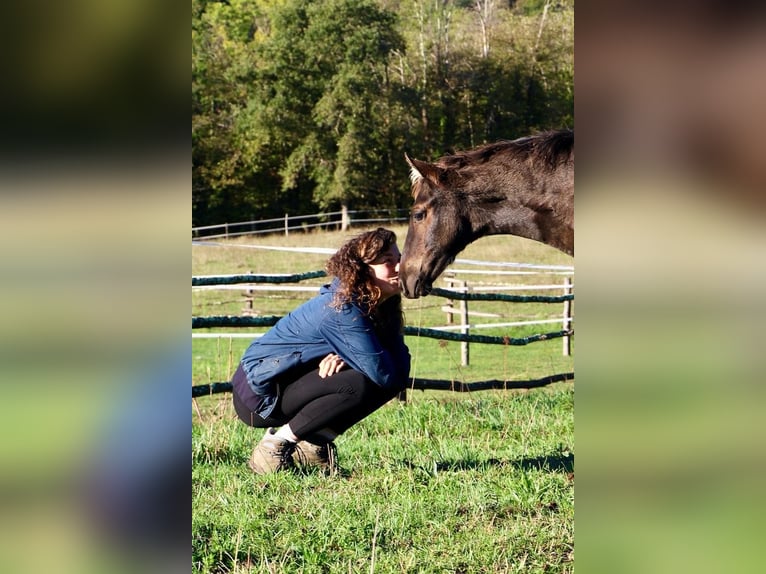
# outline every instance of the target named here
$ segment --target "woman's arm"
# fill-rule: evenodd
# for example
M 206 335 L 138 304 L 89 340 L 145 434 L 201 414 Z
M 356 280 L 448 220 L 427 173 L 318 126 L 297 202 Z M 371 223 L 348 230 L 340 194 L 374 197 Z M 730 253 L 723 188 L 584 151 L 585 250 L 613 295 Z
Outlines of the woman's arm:
M 375 383 L 382 387 L 391 388 L 403 388 L 406 384 L 410 366 L 409 353 L 402 340 L 390 350 L 384 348 L 375 332 L 372 322 L 353 306 L 345 306 L 339 311 L 329 309 L 319 327 L 321 333 L 336 354 L 350 367 L 363 373 Z

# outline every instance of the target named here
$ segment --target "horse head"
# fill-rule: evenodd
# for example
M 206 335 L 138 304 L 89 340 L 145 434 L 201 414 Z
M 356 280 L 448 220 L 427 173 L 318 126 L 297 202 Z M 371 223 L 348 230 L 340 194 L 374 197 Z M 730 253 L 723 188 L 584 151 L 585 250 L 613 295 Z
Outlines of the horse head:
M 574 256 L 574 130 L 565 129 L 545 132 L 511 141 L 503 141 L 443 157 L 432 163 L 405 158 L 409 166 L 414 201 L 399 272 L 403 295 L 414 298 L 429 294 L 435 280 L 468 244 L 486 235 L 508 234 L 541 242 Z
M 405 153 L 405 158 L 411 168 L 410 175 L 414 201 L 411 212 L 408 230 L 403 250 L 399 273 L 403 294 L 409 298 L 417 298 L 429 294 L 436 279 L 455 258 L 469 243 L 470 226 L 467 220 L 461 214 L 459 203 L 461 195 L 455 191 L 455 185 L 459 183 L 453 171 L 446 170 L 434 164 L 413 159 Z

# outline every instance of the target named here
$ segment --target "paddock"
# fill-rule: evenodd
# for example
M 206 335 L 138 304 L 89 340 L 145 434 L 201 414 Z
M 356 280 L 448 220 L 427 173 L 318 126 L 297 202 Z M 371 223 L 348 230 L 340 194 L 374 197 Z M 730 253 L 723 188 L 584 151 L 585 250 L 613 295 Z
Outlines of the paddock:
M 385 571 L 416 571 L 424 566 L 411 556 L 428 556 L 428 564 L 439 562 L 447 572 L 501 564 L 503 571 L 550 570 L 573 561 L 574 465 L 574 412 L 573 357 L 562 354 L 562 338 L 526 339 L 562 329 L 563 302 L 481 301 L 489 294 L 512 298 L 562 297 L 565 278 L 573 276 L 573 270 L 532 268 L 572 262 L 535 244 L 515 242 L 514 238 L 486 238 L 465 251 L 465 259 L 502 263 L 494 266 L 456 261 L 454 269 L 486 272 L 454 275 L 471 286 L 469 312 L 501 315 L 496 317 L 469 316 L 470 323 L 529 321 L 554 313 L 559 323 L 471 329 L 468 334 L 438 330 L 439 339 L 427 336 L 427 330 L 446 326 L 448 315 L 441 308 L 447 300 L 436 295 L 403 302 L 408 327 L 418 332 L 404 335 L 414 361 L 406 401 L 393 400 L 349 430 L 338 440 L 341 474 L 328 479 L 314 473 L 255 476 L 245 463 L 261 433 L 235 418 L 227 381 L 252 337 L 268 329 L 270 323 L 312 295 L 327 277 L 299 277 L 322 267 L 327 253 L 300 253 L 299 247 L 337 247 L 350 235 L 310 234 L 269 239 L 291 251 L 271 248 L 263 238 L 235 239 L 227 246 L 193 246 L 193 327 L 192 418 L 193 542 L 196 553 L 211 564 L 244 565 L 265 571 L 288 560 L 302 571 L 319 572 L 328 562 L 325 551 L 337 562 L 338 548 L 349 548 L 341 566 L 344 571 L 367 571 L 370 545 L 389 561 Z M 273 536 L 274 515 L 279 514 L 282 545 L 270 554 L 258 554 Z M 461 337 L 470 336 L 470 365 L 460 365 Z M 500 285 L 562 285 L 562 289 L 494 289 Z M 268 274 L 279 283 L 251 280 Z M 531 260 L 530 267 L 507 263 Z M 309 563 L 304 556 L 319 556 L 319 562 Z M 495 339 L 495 343 L 478 342 L 483 337 Z M 231 320 L 236 326 L 214 326 Z M 406 231 L 396 229 L 400 241 Z M 243 282 L 230 284 L 234 275 Z

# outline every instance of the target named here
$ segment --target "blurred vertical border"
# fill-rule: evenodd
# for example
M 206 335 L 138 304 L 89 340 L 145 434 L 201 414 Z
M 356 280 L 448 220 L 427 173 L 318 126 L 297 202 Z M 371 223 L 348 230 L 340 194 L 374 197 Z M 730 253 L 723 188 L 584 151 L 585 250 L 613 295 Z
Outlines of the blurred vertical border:
M 579 147 L 576 181 L 577 353 L 576 433 L 578 448 L 578 483 L 576 499 L 576 562 L 578 571 L 614 573 L 755 572 L 762 569 L 759 521 L 764 514 L 764 360 L 762 329 L 764 319 L 766 163 L 762 144 L 766 115 L 766 22 L 763 4 L 731 2 L 596 2 L 577 3 L 575 40 L 576 114 Z
M 191 353 L 188 333 L 189 231 L 191 220 L 188 109 L 189 5 L 141 0 L 39 0 L 7 4 L 1 24 L 0 157 L 0 371 L 3 375 L 0 390 L 0 562 L 5 572 L 187 572 L 190 482 L 188 392 Z

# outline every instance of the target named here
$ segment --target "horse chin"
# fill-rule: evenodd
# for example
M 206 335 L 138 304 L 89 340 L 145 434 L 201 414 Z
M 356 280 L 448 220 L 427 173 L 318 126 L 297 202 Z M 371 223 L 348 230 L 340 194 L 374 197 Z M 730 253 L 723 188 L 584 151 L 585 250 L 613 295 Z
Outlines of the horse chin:
M 431 270 L 423 274 L 421 278 L 422 282 L 427 287 L 428 293 L 432 290 L 434 281 L 441 276 L 448 266 L 454 262 L 455 256 L 446 254 L 436 261 L 432 267 Z
M 406 281 L 401 279 L 400 278 L 401 291 L 404 297 L 411 299 L 416 299 L 420 297 L 420 279 L 416 278 L 412 281 L 412 277 L 408 277 Z

